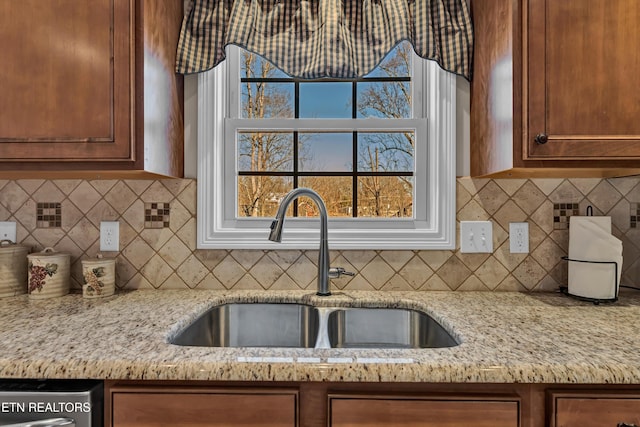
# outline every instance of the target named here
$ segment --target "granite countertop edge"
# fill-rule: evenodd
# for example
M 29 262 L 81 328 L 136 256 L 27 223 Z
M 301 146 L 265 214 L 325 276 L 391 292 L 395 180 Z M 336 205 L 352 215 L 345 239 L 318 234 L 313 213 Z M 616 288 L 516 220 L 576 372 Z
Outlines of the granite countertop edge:
M 0 378 L 86 378 L 124 380 L 295 381 L 467 383 L 618 384 L 640 384 L 640 292 L 623 295 L 617 303 L 595 305 L 552 293 L 484 292 L 382 292 L 360 291 L 336 292 L 330 297 L 318 297 L 311 291 L 136 290 L 100 299 L 85 299 L 76 294 L 45 300 L 31 300 L 25 295 L 0 299 Z M 294 302 L 325 306 L 380 306 L 418 309 L 427 312 L 461 342 L 457 347 L 437 349 L 324 349 L 183 347 L 170 344 L 169 339 L 210 307 L 228 302 Z

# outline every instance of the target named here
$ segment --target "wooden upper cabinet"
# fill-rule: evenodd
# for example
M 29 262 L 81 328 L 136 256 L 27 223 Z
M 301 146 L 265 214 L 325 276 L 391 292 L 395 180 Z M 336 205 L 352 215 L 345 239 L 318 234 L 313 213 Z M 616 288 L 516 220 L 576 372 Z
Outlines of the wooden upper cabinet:
M 528 97 L 528 123 L 526 136 L 527 148 L 525 159 L 640 159 L 640 85 L 637 77 L 640 72 L 640 2 L 636 0 L 529 0 L 527 33 L 528 47 L 527 69 Z
M 448 398 L 419 396 L 409 397 L 398 396 L 394 398 L 389 396 L 368 397 L 353 395 L 334 396 L 329 395 L 329 427 L 388 427 L 395 426 L 418 427 L 460 426 L 491 427 L 520 427 L 519 401 L 517 397 L 510 398 L 480 397 L 473 398 L 455 397 Z
M 475 33 L 474 72 L 471 88 L 471 176 L 613 176 L 640 173 L 640 89 L 636 77 L 640 72 L 640 5 L 637 0 L 472 0 Z
M 182 77 L 174 74 L 175 53 L 182 15 L 182 0 L 162 2 L 142 0 L 93 0 L 89 2 L 74 0 L 41 1 L 37 0 L 0 0 L 0 15 L 4 17 L 0 30 L 0 41 L 3 53 L 3 65 L 0 70 L 0 174 L 5 177 L 27 177 L 37 173 L 47 175 L 60 170 L 67 176 L 99 177 L 116 171 L 125 177 L 145 173 L 173 176 L 183 176 L 183 124 Z

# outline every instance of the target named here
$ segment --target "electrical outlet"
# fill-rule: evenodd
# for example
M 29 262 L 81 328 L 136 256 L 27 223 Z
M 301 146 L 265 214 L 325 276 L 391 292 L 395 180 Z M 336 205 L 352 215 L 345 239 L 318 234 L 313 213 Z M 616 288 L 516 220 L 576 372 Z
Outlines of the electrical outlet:
M 100 251 L 115 252 L 119 251 L 119 221 L 102 221 L 100 224 Z
M 492 221 L 460 221 L 460 252 L 465 253 L 493 253 L 493 244 Z
M 17 243 L 17 240 L 16 222 L 12 221 L 2 221 L 0 224 L 0 240 L 9 240 L 14 243 Z
M 529 226 L 528 222 L 515 222 L 509 224 L 510 253 L 529 253 Z

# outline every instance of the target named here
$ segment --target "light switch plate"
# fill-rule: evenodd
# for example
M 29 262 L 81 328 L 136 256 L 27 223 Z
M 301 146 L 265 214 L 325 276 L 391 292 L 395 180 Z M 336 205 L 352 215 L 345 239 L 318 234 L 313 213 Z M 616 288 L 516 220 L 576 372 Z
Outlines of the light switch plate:
M 493 244 L 492 221 L 460 221 L 460 253 L 493 253 Z
M 9 240 L 14 243 L 18 243 L 16 242 L 17 237 L 16 222 L 12 221 L 2 221 L 0 224 L 0 240 Z

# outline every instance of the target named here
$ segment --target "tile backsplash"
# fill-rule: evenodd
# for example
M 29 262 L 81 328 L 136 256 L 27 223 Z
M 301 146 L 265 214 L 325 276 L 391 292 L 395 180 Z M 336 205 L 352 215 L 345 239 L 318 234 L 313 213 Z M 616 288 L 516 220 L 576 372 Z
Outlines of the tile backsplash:
M 48 246 L 72 254 L 72 288 L 82 289 L 81 260 L 95 257 L 99 250 L 99 221 L 120 221 L 120 251 L 117 255 L 116 283 L 119 288 L 270 289 L 315 289 L 317 251 L 297 250 L 270 251 L 260 250 L 196 250 L 196 181 L 189 179 L 173 180 L 0 180 L 0 221 L 16 221 L 18 241 L 39 251 Z M 592 205 L 595 215 L 611 215 L 613 224 L 613 233 L 624 241 L 623 285 L 640 285 L 640 229 L 636 226 L 640 199 L 640 177 L 609 179 L 483 179 L 457 178 L 457 220 L 491 220 L 493 224 L 494 253 L 490 254 L 467 254 L 456 251 L 386 251 L 368 250 L 331 252 L 332 264 L 359 273 L 354 277 L 344 277 L 332 282 L 335 289 L 411 290 L 550 291 L 566 284 L 567 266 L 559 257 L 566 255 L 568 244 L 568 217 L 577 213 L 583 215 L 587 206 Z M 530 254 L 510 254 L 508 236 L 509 222 L 530 222 Z

